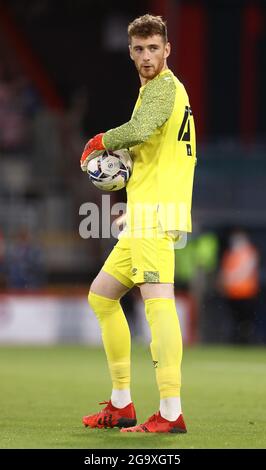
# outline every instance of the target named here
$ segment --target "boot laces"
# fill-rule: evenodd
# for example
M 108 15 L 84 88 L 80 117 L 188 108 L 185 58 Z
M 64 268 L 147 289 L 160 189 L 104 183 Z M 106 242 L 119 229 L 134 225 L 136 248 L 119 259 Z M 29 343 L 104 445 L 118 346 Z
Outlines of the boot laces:
M 99 405 L 103 405 L 106 404 L 107 406 L 102 409 L 102 410 L 97 413 L 96 412 L 96 416 L 100 416 L 102 413 L 108 409 L 109 401 L 102 401 L 104 402 L 99 402 Z

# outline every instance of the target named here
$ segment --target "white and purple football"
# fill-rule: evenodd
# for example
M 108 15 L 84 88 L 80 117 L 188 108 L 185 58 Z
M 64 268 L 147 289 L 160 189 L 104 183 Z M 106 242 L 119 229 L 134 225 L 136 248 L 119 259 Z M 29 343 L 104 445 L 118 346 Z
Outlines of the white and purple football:
M 92 183 L 98 188 L 105 191 L 114 191 L 119 190 L 125 187 L 129 179 L 132 172 L 133 164 L 129 151 L 126 149 L 120 149 L 122 150 L 110 151 L 104 150 L 101 154 L 89 161 L 87 169 L 87 172 Z

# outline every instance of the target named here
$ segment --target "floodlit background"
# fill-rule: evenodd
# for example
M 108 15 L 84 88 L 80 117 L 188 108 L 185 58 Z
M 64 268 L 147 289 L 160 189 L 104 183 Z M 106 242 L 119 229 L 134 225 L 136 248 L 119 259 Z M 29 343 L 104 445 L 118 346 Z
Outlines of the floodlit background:
M 168 65 L 186 86 L 195 118 L 198 144 L 198 163 L 196 169 L 193 206 L 194 233 L 189 237 L 187 248 L 176 252 L 176 286 L 177 304 L 186 343 L 266 343 L 266 321 L 265 302 L 266 224 L 265 205 L 266 169 L 265 140 L 266 122 L 264 114 L 266 105 L 266 4 L 262 1 L 187 1 L 161 0 L 134 2 L 91 0 L 57 2 L 50 0 L 0 0 L 0 330 L 0 343 L 34 343 L 79 342 L 87 344 L 100 342 L 100 334 L 92 313 L 88 314 L 86 295 L 90 283 L 101 267 L 116 240 L 112 238 L 81 238 L 78 227 L 85 216 L 78 214 L 82 203 L 93 202 L 101 208 L 102 193 L 93 187 L 79 168 L 79 158 L 85 142 L 94 134 L 121 124 L 129 119 L 138 93 L 139 80 L 128 54 L 126 29 L 128 22 L 138 15 L 151 12 L 167 19 L 172 52 Z M 242 310 L 249 317 L 240 334 L 235 327 L 239 320 L 231 309 L 231 301 L 221 284 L 224 254 L 232 244 L 232 230 L 244 232 L 257 255 L 252 276 L 256 286 L 254 292 L 244 294 Z M 134 291 L 123 300 L 133 336 L 139 340 L 147 340 L 149 336 L 138 291 Z M 125 201 L 125 192 L 111 194 L 111 203 Z
M 1 429 L 0 448 L 158 448 L 265 448 L 266 338 L 266 215 L 265 211 L 266 189 L 266 2 L 253 0 L 144 0 L 140 1 L 72 0 L 0 0 L 0 377 Z M 176 250 L 176 302 L 185 345 L 182 373 L 182 405 L 189 433 L 183 436 L 169 435 L 124 436 L 116 430 L 84 430 L 80 421 L 83 415 L 100 410 L 96 404 L 110 397 L 110 380 L 97 322 L 87 303 L 87 294 L 90 284 L 115 243 L 115 238 L 81 238 L 80 225 L 89 231 L 84 204 L 93 203 L 103 214 L 102 193 L 94 187 L 80 170 L 79 161 L 85 142 L 96 133 L 110 129 L 129 120 L 138 92 L 139 80 L 133 64 L 128 55 L 126 30 L 129 21 L 148 12 L 161 15 L 167 20 L 172 52 L 168 65 L 187 87 L 196 125 L 198 150 L 193 203 L 193 231 L 184 250 Z M 132 395 L 140 423 L 158 409 L 158 394 L 149 349 L 149 333 L 138 289 L 134 290 L 122 300 L 132 334 Z M 125 192 L 110 193 L 111 204 L 125 202 Z M 105 221 L 100 222 L 100 235 Z

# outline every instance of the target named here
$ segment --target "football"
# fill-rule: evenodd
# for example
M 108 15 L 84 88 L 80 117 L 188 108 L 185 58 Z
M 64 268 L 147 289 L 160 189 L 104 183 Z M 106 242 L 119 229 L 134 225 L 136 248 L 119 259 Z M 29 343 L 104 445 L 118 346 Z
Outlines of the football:
M 129 151 L 126 149 L 120 149 L 122 150 L 110 151 L 104 150 L 101 154 L 89 161 L 87 171 L 90 179 L 95 186 L 100 189 L 106 191 L 114 191 L 119 190 L 125 187 L 129 179 L 132 172 L 133 163 L 132 162 Z

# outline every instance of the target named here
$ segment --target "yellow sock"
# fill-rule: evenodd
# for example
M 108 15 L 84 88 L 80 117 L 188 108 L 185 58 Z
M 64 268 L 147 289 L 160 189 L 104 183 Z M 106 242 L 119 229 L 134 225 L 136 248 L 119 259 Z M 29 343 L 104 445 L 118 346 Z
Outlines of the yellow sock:
M 99 322 L 101 329 L 104 347 L 106 354 L 113 385 L 113 389 L 129 389 L 130 383 L 130 355 L 131 341 L 129 327 L 119 301 L 110 299 L 90 292 L 88 298 L 88 300 Z
M 152 341 L 150 347 L 156 373 L 156 378 L 160 394 L 160 398 L 176 397 L 180 396 L 181 378 L 182 342 L 181 334 L 178 316 L 176 310 L 174 299 L 160 298 L 155 298 L 145 300 L 145 310 L 147 319 L 150 326 Z

